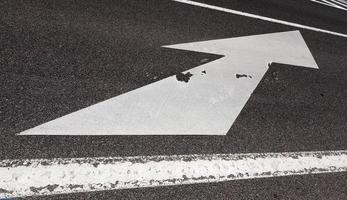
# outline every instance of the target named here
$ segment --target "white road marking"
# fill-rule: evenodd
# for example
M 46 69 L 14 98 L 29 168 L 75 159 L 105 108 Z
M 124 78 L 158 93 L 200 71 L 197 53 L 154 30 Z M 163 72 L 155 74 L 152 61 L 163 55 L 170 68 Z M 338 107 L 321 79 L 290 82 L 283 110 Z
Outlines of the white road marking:
M 86 158 L 54 159 L 30 160 L 8 160 L 0 161 L 0 198 L 5 198 L 70 193 L 133 188 L 165 186 L 202 183 L 227 181 L 234 180 L 312 174 L 339 172 L 347 172 L 347 151 L 342 151 L 333 151 L 278 153 L 221 154 L 208 155 L 164 156 L 116 157 Z
M 276 23 L 294 27 L 313 31 L 320 32 L 333 35 L 347 38 L 347 34 L 341 33 L 336 32 L 318 28 L 301 24 L 286 21 L 267 17 L 235 10 L 207 4 L 188 0 L 171 0 L 176 2 L 183 3 L 191 5 L 205 8 L 219 11 L 233 14 L 261 20 Z
M 225 57 L 189 70 L 193 75 L 188 83 L 178 82 L 175 76 L 170 77 L 118 96 L 54 120 L 20 133 L 22 135 L 225 135 L 243 108 L 252 93 L 268 69 L 268 64 L 272 62 L 289 64 L 314 68 L 318 67 L 299 31 L 290 31 L 252 36 L 205 41 L 165 46 L 170 48 L 225 55 Z M 237 78 L 238 74 L 246 74 L 247 78 Z M 206 70 L 206 74 L 201 73 Z
M 343 0 L 312 0 L 310 1 L 326 5 L 332 7 L 340 9 L 345 10 L 347 11 L 347 1 Z

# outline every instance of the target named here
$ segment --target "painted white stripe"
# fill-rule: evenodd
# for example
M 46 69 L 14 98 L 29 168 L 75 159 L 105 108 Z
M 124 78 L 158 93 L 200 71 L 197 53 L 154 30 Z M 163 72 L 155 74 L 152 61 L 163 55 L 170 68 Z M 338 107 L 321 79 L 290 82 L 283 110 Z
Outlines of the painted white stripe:
M 339 172 L 347 172 L 347 151 L 342 151 L 299 152 L 285 153 L 261 153 L 239 154 L 227 154 L 172 156 L 126 157 L 81 158 L 32 160 L 5 160 L 0 162 L 0 198 L 6 198 L 30 196 L 108 190 L 177 185 L 225 181 L 243 179 L 249 179 L 271 177 Z
M 303 29 L 329 34 L 342 37 L 347 38 L 347 34 L 341 33 L 336 32 L 318 28 L 310 26 L 300 24 L 286 21 L 267 17 L 262 16 L 254 14 L 244 12 L 225 8 L 221 7 L 198 2 L 187 0 L 171 0 L 173 1 L 187 4 L 191 5 L 210 9 L 224 12 L 233 14 L 247 17 L 261 20 L 285 25 Z
M 337 0 L 312 0 L 310 1 L 326 5 L 332 7 L 340 9 L 345 10 L 347 11 L 347 1 Z
M 342 6 L 342 8 L 346 8 L 347 6 L 347 1 L 343 0 L 330 0 L 331 3 L 332 3 L 337 6 Z M 329 0 L 325 0 L 325 1 L 329 1 Z

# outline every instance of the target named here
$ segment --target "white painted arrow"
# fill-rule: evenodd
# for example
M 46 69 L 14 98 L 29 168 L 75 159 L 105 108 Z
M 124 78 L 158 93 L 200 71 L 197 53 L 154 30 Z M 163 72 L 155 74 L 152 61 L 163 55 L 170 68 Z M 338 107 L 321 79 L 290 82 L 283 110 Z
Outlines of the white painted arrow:
M 254 90 L 268 69 L 268 64 L 274 62 L 314 68 L 318 67 L 305 42 L 299 31 L 277 33 L 197 42 L 173 45 L 164 47 L 215 54 L 224 55 L 221 59 L 188 70 L 193 75 L 188 83 L 177 81 L 175 75 L 99 103 L 33 128 L 19 134 L 24 135 L 225 135 L 239 114 Z M 245 74 L 250 76 L 237 78 L 235 74 Z M 206 70 L 206 74 L 201 72 Z

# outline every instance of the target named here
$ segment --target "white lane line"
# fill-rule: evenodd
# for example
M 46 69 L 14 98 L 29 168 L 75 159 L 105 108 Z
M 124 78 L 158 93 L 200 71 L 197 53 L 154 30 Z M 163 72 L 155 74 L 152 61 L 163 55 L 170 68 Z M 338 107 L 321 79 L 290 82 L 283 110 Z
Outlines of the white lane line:
M 312 0 L 310 1 L 326 5 L 332 7 L 340 9 L 347 11 L 347 1 L 341 0 Z
M 276 23 L 294 27 L 313 31 L 320 32 L 333 35 L 342 37 L 347 38 L 347 34 L 341 33 L 336 32 L 318 28 L 310 26 L 300 24 L 286 21 L 267 17 L 262 16 L 254 14 L 244 12 L 225 8 L 221 7 L 198 2 L 187 0 L 171 0 L 176 2 L 183 3 L 191 5 L 210 9 L 224 12 L 233 14 L 261 20 Z
M 233 180 L 312 174 L 339 172 L 347 172 L 347 150 L 337 151 L 299 152 L 269 153 L 229 154 L 197 155 L 162 156 L 124 157 L 112 157 L 90 158 L 23 160 L 5 160 L 0 162 L 0 198 L 6 198 L 67 193 L 86 192 L 106 190 L 123 189 L 177 185 L 227 181 Z

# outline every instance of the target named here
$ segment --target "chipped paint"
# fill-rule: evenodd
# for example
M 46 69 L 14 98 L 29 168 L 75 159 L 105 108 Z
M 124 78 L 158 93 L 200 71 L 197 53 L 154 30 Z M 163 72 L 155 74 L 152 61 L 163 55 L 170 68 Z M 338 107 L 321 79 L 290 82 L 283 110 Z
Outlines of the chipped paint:
M 248 78 L 252 78 L 252 76 L 251 75 L 243 74 L 236 74 L 236 78 L 244 78 L 242 77 Z
M 185 73 L 179 72 L 181 73 L 176 74 L 176 78 L 178 81 L 188 83 L 190 79 L 190 78 L 194 75 L 189 72 Z
M 119 157 L 79 158 L 35 159 L 29 160 L 6 160 L 0 161 L 0 198 L 7 198 L 68 193 L 97 191 L 119 189 L 127 189 L 143 187 L 152 187 L 226 181 L 234 180 L 310 174 L 338 172 L 347 172 L 347 151 L 320 151 L 318 152 L 295 152 L 271 153 L 227 154 L 192 155 L 153 156 Z

